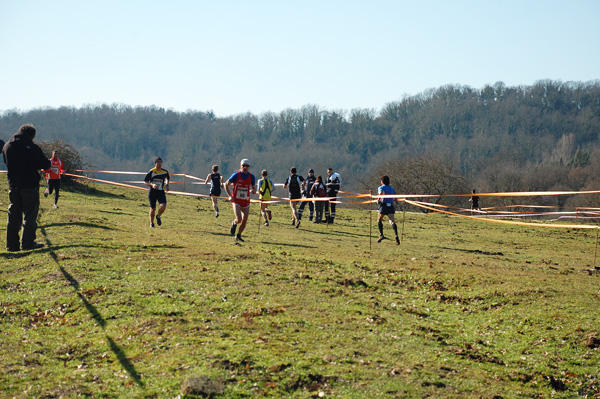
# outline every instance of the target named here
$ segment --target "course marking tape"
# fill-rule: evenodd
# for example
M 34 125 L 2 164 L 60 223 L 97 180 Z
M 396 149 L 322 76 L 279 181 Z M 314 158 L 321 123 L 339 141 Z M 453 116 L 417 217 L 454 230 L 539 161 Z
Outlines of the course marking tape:
M 588 217 L 579 216 L 580 213 L 589 214 L 596 214 L 592 212 L 580 212 L 580 210 L 600 211 L 600 208 L 576 208 L 576 212 L 556 212 L 528 213 L 516 211 L 493 211 L 504 207 L 485 208 L 485 210 L 474 210 L 424 202 L 408 200 L 411 198 L 456 197 L 469 197 L 473 194 L 435 195 L 381 195 L 363 194 L 339 191 L 344 194 L 353 194 L 337 197 L 318 197 L 294 199 L 272 196 L 275 200 L 265 201 L 258 199 L 250 199 L 250 202 L 270 204 L 288 202 L 326 201 L 337 204 L 364 204 L 373 203 L 382 198 L 392 198 L 411 205 L 438 213 L 442 213 L 479 220 L 500 223 L 527 226 L 584 229 L 594 229 L 600 227 L 595 225 L 555 225 L 504 220 L 497 220 L 501 218 L 530 217 L 535 216 L 560 215 L 557 220 L 563 218 L 576 218 L 583 219 Z M 584 191 L 580 192 L 564 191 L 555 191 L 553 192 L 527 192 L 479 193 L 478 196 L 541 196 L 587 194 L 596 194 L 600 191 Z M 93 178 L 87 176 L 65 173 L 65 175 L 106 184 L 110 184 L 123 187 L 146 190 L 146 188 L 133 185 L 106 180 Z M 510 205 L 503 208 L 565 209 L 556 206 Z M 196 197 L 211 198 L 211 195 L 190 193 L 179 191 L 169 191 L 168 194 Z M 137 172 L 77 170 L 82 172 L 145 175 L 145 173 Z M 340 201 L 347 198 L 371 198 L 365 201 L 348 202 Z M 182 174 L 173 174 L 173 176 L 181 176 L 202 181 L 206 180 L 184 173 Z M 467 215 L 458 213 L 458 211 L 476 213 L 480 216 Z M 126 183 L 138 184 L 143 183 L 138 181 L 127 181 Z M 229 197 L 218 196 L 218 199 L 229 200 Z M 440 208 L 453 209 L 456 211 L 444 210 Z M 184 182 L 171 182 L 177 184 L 181 184 Z M 274 184 L 278 186 L 283 184 Z
M 491 222 L 509 224 L 525 226 L 540 227 L 564 228 L 583 229 L 596 229 L 600 228 L 599 226 L 593 225 L 562 225 L 556 224 L 552 225 L 548 224 L 522 222 L 503 220 L 492 219 L 460 214 L 452 212 L 441 210 L 434 209 L 414 201 L 406 200 L 406 203 L 422 208 L 431 210 L 437 212 L 448 214 L 455 216 L 462 217 Z

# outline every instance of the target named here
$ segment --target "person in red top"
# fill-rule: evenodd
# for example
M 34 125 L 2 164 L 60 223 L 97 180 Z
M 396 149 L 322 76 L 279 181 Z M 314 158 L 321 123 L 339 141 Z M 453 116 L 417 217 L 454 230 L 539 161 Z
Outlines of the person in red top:
M 230 234 L 236 236 L 236 242 L 243 242 L 241 235 L 245 228 L 249 215 L 250 197 L 250 193 L 257 194 L 255 176 L 249 172 L 250 164 L 249 159 L 243 159 L 240 164 L 240 170 L 232 174 L 225 184 L 225 189 L 229 197 L 229 200 L 232 204 L 235 217 L 230 228 Z M 237 235 L 236 230 L 238 223 L 240 226 Z
M 45 198 L 54 191 L 54 204 L 53 206 L 56 210 L 58 207 L 57 205 L 61 183 L 61 177 L 65 172 L 62 161 L 57 157 L 57 151 L 53 151 L 52 156 L 50 160 L 51 166 L 49 169 L 45 170 L 47 182 L 47 187 L 44 193 Z

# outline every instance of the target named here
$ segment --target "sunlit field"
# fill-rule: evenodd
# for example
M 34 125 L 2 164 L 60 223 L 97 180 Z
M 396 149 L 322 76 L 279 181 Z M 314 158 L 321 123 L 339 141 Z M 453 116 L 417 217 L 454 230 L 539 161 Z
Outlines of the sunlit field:
M 64 191 L 57 210 L 43 195 L 37 240 L 47 245 L 42 250 L 0 254 L 0 396 L 6 398 L 159 398 L 194 397 L 182 394 L 181 385 L 189 377 L 204 376 L 222 388 L 216 397 L 231 398 L 388 398 L 392 397 L 471 398 L 547 398 L 600 397 L 600 275 L 596 258 L 597 230 L 506 225 L 446 215 L 411 212 L 396 214 L 403 242 L 398 246 L 386 221 L 385 232 L 390 239 L 377 244 L 376 213 L 341 205 L 334 225 L 309 223 L 306 211 L 300 229 L 292 226 L 289 205 L 272 205 L 273 219 L 270 227 L 261 224 L 255 203 L 241 244 L 228 233 L 233 216 L 230 204 L 220 201 L 221 215 L 215 219 L 209 199 L 170 195 L 162 227 L 149 228 L 146 191 L 91 184 L 74 191 Z M 7 206 L 6 175 L 0 176 L 0 234 L 4 240 Z

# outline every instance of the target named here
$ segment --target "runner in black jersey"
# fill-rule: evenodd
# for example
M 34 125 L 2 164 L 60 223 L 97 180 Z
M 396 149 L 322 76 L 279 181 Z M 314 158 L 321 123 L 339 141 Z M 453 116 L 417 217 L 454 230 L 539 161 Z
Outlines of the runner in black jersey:
M 213 208 L 215 212 L 215 217 L 219 216 L 218 202 L 218 198 L 221 194 L 221 188 L 223 184 L 222 176 L 218 173 L 218 169 L 219 169 L 218 165 L 212 165 L 212 173 L 208 175 L 205 180 L 205 184 L 211 184 L 210 193 Z
M 308 175 L 304 181 L 302 185 L 302 197 L 307 199 L 312 198 L 311 190 L 313 185 L 317 178 L 314 175 L 314 171 L 311 167 L 308 172 Z M 314 203 L 310 200 L 301 202 L 297 212 L 298 216 L 298 220 L 301 220 L 302 214 L 307 203 L 309 207 L 309 221 L 313 221 Z
M 296 206 L 298 201 L 293 201 L 302 198 L 301 187 L 304 180 L 303 177 L 296 175 L 297 171 L 295 167 L 290 168 L 290 176 L 286 180 L 284 184 L 284 189 L 288 188 L 289 192 L 290 206 L 292 210 L 292 225 L 295 225 L 297 229 L 300 225 L 300 220 L 297 214 Z
M 149 171 L 144 180 L 144 184 L 150 187 L 148 194 L 150 208 L 150 227 L 154 228 L 154 219 L 156 213 L 156 222 L 159 226 L 162 224 L 161 215 L 166 211 L 167 202 L 165 192 L 169 191 L 169 183 L 170 179 L 168 171 L 162 169 L 162 158 L 156 157 L 154 162 L 155 167 Z M 156 202 L 159 202 L 159 209 L 157 213 L 156 212 Z

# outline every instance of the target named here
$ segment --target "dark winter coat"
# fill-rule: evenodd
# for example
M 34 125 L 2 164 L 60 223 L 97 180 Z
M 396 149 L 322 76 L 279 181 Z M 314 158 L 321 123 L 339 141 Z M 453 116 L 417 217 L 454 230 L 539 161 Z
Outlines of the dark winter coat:
M 4 161 L 7 166 L 7 176 L 10 189 L 17 188 L 37 188 L 41 177 L 39 171 L 50 168 L 51 162 L 43 153 L 40 147 L 34 143 L 31 137 L 26 133 L 17 133 L 4 145 L 3 150 Z

